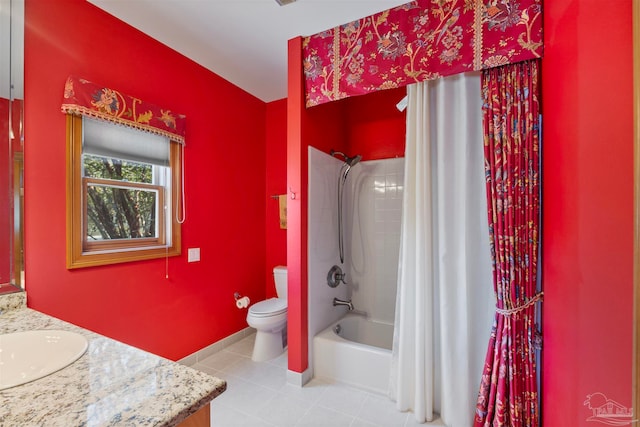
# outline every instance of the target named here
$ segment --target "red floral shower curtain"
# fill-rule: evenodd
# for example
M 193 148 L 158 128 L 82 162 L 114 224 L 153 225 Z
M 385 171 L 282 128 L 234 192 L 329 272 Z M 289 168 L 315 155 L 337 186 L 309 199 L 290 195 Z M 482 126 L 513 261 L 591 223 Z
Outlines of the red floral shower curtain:
M 536 337 L 535 304 L 542 297 L 536 291 L 539 227 L 539 120 L 538 61 L 532 60 L 483 71 L 482 82 L 484 141 L 489 225 L 495 292 L 497 302 L 495 318 L 489 342 L 476 410 L 475 426 L 538 426 L 539 415 L 534 342 Z

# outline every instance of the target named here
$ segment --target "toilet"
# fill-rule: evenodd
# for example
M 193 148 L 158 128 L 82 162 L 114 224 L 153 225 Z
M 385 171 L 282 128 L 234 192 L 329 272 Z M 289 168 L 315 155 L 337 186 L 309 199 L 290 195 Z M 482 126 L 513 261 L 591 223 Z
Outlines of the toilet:
M 252 361 L 264 361 L 272 359 L 283 353 L 286 343 L 287 305 L 287 270 L 286 266 L 275 266 L 273 272 L 277 297 L 264 300 L 250 306 L 247 316 L 247 322 L 249 326 L 257 330 L 255 342 L 252 357 Z

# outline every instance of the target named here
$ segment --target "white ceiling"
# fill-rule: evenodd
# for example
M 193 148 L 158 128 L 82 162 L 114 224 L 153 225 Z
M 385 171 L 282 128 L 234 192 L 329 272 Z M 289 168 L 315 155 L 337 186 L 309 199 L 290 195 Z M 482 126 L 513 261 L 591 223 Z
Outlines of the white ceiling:
M 287 97 L 287 41 L 297 36 L 308 36 L 407 2 L 409 0 L 299 0 L 286 6 L 279 6 L 275 0 L 87 0 L 97 6 L 175 50 L 264 101 L 268 102 Z

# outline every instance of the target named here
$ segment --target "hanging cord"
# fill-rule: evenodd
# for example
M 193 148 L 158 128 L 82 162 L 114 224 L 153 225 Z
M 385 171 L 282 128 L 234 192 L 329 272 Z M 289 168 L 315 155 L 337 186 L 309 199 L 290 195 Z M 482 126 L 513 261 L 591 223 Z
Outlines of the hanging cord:
M 165 279 L 169 279 L 169 262 L 168 251 L 168 247 L 169 246 L 165 245 Z
M 176 199 L 175 203 L 176 207 L 176 222 L 182 225 L 187 217 L 187 209 L 185 205 L 184 182 L 184 144 L 180 144 L 180 200 Z M 169 246 L 165 245 L 164 249 L 165 251 L 164 258 L 165 262 L 164 269 L 164 278 L 169 280 Z
M 181 143 L 181 194 L 180 213 L 176 208 L 176 220 L 179 224 L 183 224 L 186 219 L 185 192 L 185 188 L 184 179 L 185 174 L 184 161 L 184 149 L 185 145 Z
M 184 144 L 180 144 L 181 146 L 180 163 L 181 161 L 181 180 L 180 203 L 176 197 L 176 222 L 179 224 L 184 224 L 186 217 L 185 194 L 185 189 L 184 178 L 185 174 L 184 161 Z M 165 244 L 165 279 L 169 279 L 169 259 L 168 252 L 169 246 Z M 165 205 L 165 209 L 167 208 Z
M 496 307 L 496 312 L 503 315 L 508 316 L 522 311 L 531 306 L 537 302 L 543 300 L 543 292 L 539 292 L 532 298 L 524 304 L 510 309 L 503 309 Z

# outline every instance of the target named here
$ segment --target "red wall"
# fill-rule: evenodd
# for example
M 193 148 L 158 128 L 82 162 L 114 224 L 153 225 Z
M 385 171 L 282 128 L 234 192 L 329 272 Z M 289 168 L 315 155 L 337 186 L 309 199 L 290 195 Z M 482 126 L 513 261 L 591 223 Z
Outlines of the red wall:
M 25 64 L 26 150 L 26 282 L 29 307 L 33 308 L 171 359 L 178 359 L 246 327 L 246 311 L 235 308 L 233 293 L 237 291 L 255 301 L 265 297 L 265 178 L 266 104 L 184 57 L 83 0 L 26 0 Z M 182 227 L 183 255 L 168 260 L 169 279 L 165 279 L 165 259 L 68 271 L 65 267 L 65 117 L 60 111 L 64 81 L 70 73 L 117 89 L 187 116 L 186 172 L 185 177 L 187 218 Z M 186 248 L 200 247 L 202 262 L 186 263 Z
M 362 154 L 364 161 L 369 160 L 399 157 L 404 157 L 406 120 L 406 113 L 398 110 L 395 105 L 406 96 L 406 87 L 397 89 L 385 90 L 366 95 L 349 98 L 344 101 L 347 120 L 347 154 L 352 156 L 356 154 Z
M 308 166 L 307 147 L 304 141 L 303 131 L 306 121 L 303 96 L 304 91 L 301 65 L 302 61 L 302 38 L 298 37 L 288 41 L 288 89 L 287 122 L 287 191 L 294 198 L 289 198 L 288 207 L 287 254 L 288 280 L 288 322 L 287 326 L 288 342 L 288 369 L 302 374 L 308 367 L 308 316 L 307 305 L 308 301 L 307 276 L 308 272 L 307 255 L 307 211 L 306 192 L 300 190 L 308 188 L 307 170 Z
M 544 427 L 585 426 L 595 424 L 586 420 L 593 412 L 583 405 L 588 394 L 599 392 L 627 407 L 631 407 L 633 243 L 633 134 L 632 111 L 632 0 L 622 0 L 606 5 L 600 0 L 555 0 L 545 2 L 545 49 L 543 63 L 543 221 L 542 242 L 544 301 L 543 307 L 544 349 L 542 369 L 543 405 L 542 419 Z
M 287 99 L 267 103 L 266 110 L 266 193 L 265 197 L 266 211 L 266 269 L 265 273 L 266 293 L 267 298 L 276 296 L 273 274 L 273 267 L 279 265 L 286 265 L 287 261 L 286 243 L 287 235 L 287 230 L 281 229 L 279 221 L 279 201 L 271 196 L 287 194 L 287 115 Z

